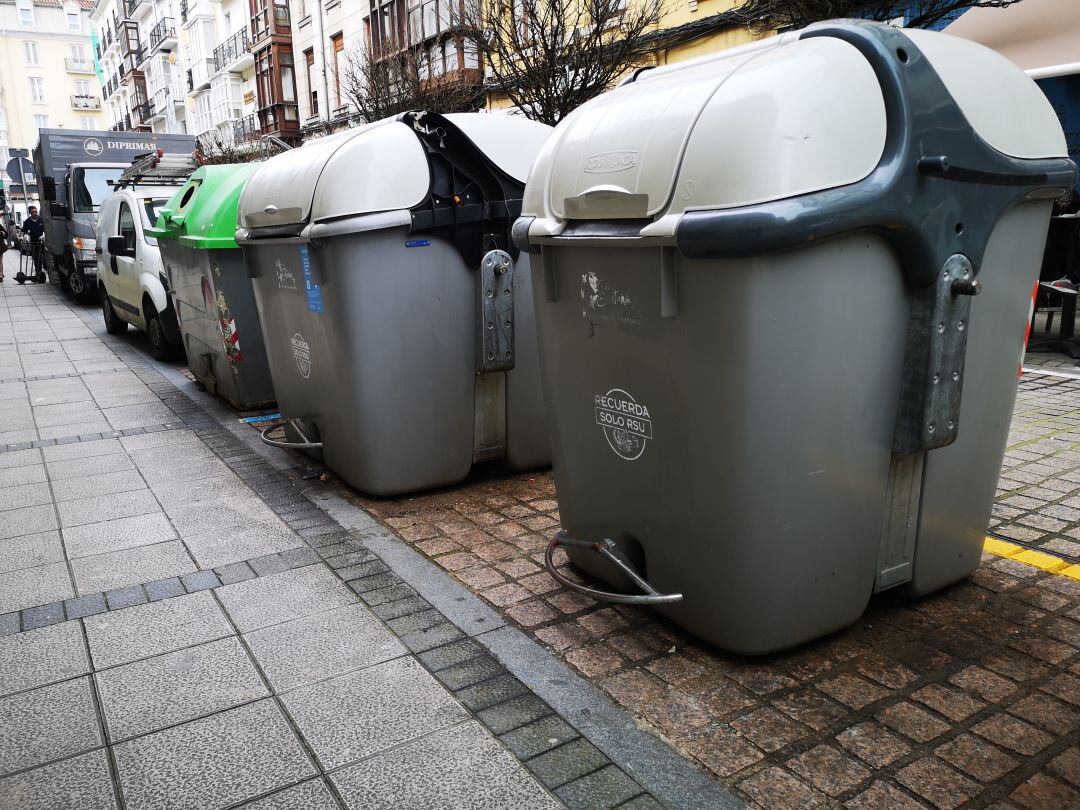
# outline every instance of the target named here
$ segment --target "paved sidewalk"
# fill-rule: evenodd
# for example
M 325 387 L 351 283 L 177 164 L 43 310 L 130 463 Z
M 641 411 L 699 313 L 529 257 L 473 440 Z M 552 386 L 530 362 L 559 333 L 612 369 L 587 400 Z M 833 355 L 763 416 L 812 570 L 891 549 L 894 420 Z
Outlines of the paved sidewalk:
M 97 312 L 71 304 L 53 287 L 15 286 L 11 253 L 0 291 L 0 514 L 0 808 L 28 808 L 285 807 L 536 807 L 659 806 L 644 789 L 383 562 L 362 533 L 347 530 L 312 504 L 289 479 L 182 393 L 140 351 L 141 336 L 106 337 Z

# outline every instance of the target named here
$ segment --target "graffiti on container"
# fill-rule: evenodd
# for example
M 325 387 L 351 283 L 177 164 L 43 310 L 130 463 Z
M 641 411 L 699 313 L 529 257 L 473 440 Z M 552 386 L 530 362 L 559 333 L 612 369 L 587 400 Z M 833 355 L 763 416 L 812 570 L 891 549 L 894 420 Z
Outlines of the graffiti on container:
M 647 406 L 636 401 L 634 397 L 624 390 L 616 388 L 594 396 L 595 421 L 602 429 L 608 444 L 612 451 L 625 460 L 632 461 L 640 458 L 653 434 L 651 415 Z
M 310 376 L 312 368 L 312 362 L 311 347 L 300 332 L 296 332 L 291 339 L 291 345 L 294 358 L 299 372 L 303 378 L 308 379 Z
M 243 358 L 239 342 L 238 328 L 229 306 L 222 292 L 218 291 L 215 295 L 208 278 L 202 277 L 202 289 L 208 313 L 216 316 L 223 347 L 225 357 L 233 365 L 242 362 Z M 214 267 L 215 276 L 220 276 L 220 272 Z
M 613 326 L 636 326 L 642 324 L 642 319 L 631 297 L 594 272 L 590 271 L 581 275 L 580 294 L 582 302 L 582 316 L 590 325 Z
M 276 274 L 279 288 L 282 289 L 294 290 L 298 289 L 295 275 L 291 269 L 279 260 L 275 260 L 275 264 Z

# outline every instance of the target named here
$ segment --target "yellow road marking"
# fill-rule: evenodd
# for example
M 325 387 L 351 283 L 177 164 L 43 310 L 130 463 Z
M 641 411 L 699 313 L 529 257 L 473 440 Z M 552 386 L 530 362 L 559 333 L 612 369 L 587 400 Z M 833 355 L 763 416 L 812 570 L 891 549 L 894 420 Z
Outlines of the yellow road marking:
M 984 542 L 984 551 L 994 555 L 1006 558 L 1053 573 L 1057 573 L 1076 579 L 1080 579 L 1080 565 L 1071 564 L 1067 561 L 1046 553 L 1025 548 L 991 536 L 986 536 Z

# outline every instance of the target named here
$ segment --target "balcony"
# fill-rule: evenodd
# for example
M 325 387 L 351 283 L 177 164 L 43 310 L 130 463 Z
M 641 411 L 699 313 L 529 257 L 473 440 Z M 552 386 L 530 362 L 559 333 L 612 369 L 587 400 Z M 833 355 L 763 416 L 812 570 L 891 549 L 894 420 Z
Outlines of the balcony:
M 159 21 L 150 32 L 149 36 L 150 50 L 152 52 L 159 50 L 170 51 L 176 47 L 177 43 L 176 27 L 172 18 L 166 17 Z
M 232 123 L 233 133 L 233 142 L 238 143 L 251 142 L 259 140 L 262 134 L 258 121 L 258 117 L 253 113 Z
M 259 45 L 266 39 L 272 36 L 286 37 L 291 39 L 290 14 L 288 5 L 282 0 L 256 0 L 258 6 L 252 15 L 251 26 L 251 39 L 253 45 Z
M 246 26 L 234 34 L 213 50 L 214 73 L 226 70 L 239 73 L 254 63 L 250 52 L 251 44 Z
M 86 110 L 95 111 L 101 109 L 101 101 L 97 96 L 83 95 L 70 95 L 71 108 L 75 110 Z
M 135 17 L 137 11 L 144 11 L 149 8 L 149 4 L 144 0 L 123 0 L 122 5 L 125 18 L 132 19 Z
M 185 23 L 188 18 L 188 0 L 181 0 L 180 5 L 180 16 L 181 24 Z
M 185 81 L 179 77 L 174 77 L 171 81 L 168 90 L 171 103 L 175 106 L 186 107 L 188 90 Z
M 142 101 L 144 102 L 132 104 L 130 120 L 133 126 L 137 129 L 144 130 L 149 129 L 151 114 L 151 106 L 149 101 Z
M 149 121 L 152 122 L 164 119 L 167 113 L 169 102 L 169 89 L 165 88 L 157 91 L 151 98 L 149 104 Z
M 66 71 L 70 73 L 79 74 L 95 74 L 95 69 L 93 63 L 87 60 L 76 60 L 69 58 L 65 58 L 64 62 Z

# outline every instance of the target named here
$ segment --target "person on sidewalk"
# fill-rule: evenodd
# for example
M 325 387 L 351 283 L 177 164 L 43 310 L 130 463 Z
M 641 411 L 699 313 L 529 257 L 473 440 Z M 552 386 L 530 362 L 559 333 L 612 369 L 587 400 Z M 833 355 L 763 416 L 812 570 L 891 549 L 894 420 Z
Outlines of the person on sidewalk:
M 28 217 L 22 222 L 22 229 L 29 236 L 31 254 L 33 265 L 33 279 L 39 278 L 43 268 L 44 246 L 44 222 L 39 218 L 37 206 L 30 205 L 28 209 Z
M 9 235 L 2 222 L 0 222 L 0 283 L 4 282 L 3 263 L 3 258 L 8 246 L 8 241 Z

